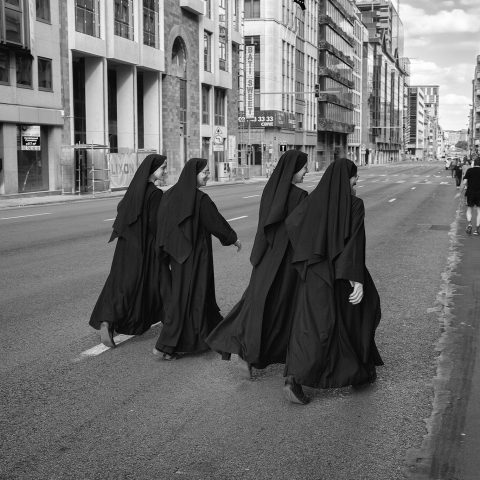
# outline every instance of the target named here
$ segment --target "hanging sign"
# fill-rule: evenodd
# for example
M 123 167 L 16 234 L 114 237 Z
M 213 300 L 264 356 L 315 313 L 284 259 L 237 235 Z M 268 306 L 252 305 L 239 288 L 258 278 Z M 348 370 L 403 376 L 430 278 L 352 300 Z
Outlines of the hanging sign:
M 245 47 L 245 118 L 249 119 L 254 117 L 254 81 L 255 69 L 254 62 L 255 50 L 255 46 L 250 45 Z

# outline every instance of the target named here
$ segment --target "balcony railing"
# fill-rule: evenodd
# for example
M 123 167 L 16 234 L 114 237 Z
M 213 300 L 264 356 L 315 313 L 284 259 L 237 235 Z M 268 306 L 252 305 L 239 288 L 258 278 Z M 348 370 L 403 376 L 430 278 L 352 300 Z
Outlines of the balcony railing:
M 355 129 L 355 125 L 353 124 L 345 123 L 334 120 L 324 117 L 318 117 L 317 128 L 318 131 L 330 131 L 344 133 L 354 133 Z
M 327 24 L 341 36 L 353 47 L 354 45 L 354 38 L 345 32 L 330 16 L 326 14 L 321 14 L 323 15 L 319 15 L 319 23 L 322 24 Z
M 354 66 L 354 62 L 352 58 L 346 55 L 338 49 L 328 42 L 324 40 L 320 40 L 318 45 L 319 49 L 323 49 L 329 51 L 342 60 L 348 65 L 353 68 Z
M 327 102 L 339 105 L 354 111 L 355 106 L 350 100 L 346 98 L 342 98 L 348 95 L 351 99 L 351 94 L 342 94 L 340 95 L 328 93 L 323 93 L 319 95 L 318 100 L 322 102 Z
M 319 70 L 319 75 L 322 76 L 327 76 L 341 83 L 349 88 L 354 88 L 354 84 L 353 80 L 350 80 L 345 77 L 336 71 L 331 69 L 327 67 L 320 67 Z

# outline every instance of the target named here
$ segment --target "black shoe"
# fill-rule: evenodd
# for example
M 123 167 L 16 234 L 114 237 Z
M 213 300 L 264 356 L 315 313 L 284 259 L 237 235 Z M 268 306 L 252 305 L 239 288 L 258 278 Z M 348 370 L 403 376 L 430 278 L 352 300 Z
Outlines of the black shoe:
M 100 328 L 100 332 L 101 342 L 106 346 L 111 348 L 115 348 L 116 347 L 115 343 L 113 339 L 113 326 L 107 322 L 102 322 Z
M 296 382 L 293 376 L 288 376 L 285 381 L 285 385 L 283 389 L 285 398 L 293 403 L 305 405 L 311 401 L 304 393 L 301 385 Z

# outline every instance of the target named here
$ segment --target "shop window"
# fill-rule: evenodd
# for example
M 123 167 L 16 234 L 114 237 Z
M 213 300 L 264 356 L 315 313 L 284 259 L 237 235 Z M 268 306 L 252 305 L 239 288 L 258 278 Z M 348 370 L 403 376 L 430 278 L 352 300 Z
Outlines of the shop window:
M 50 22 L 51 19 L 50 14 L 50 0 L 36 0 L 36 16 L 37 20 L 45 21 L 46 22 Z
M 44 58 L 38 57 L 38 86 L 40 90 L 45 90 L 52 91 L 52 60 Z
M 0 50 L 0 83 L 7 84 L 11 83 L 10 82 L 9 69 L 10 71 L 10 61 L 9 52 L 6 50 Z
M 16 54 L 16 80 L 17 86 L 32 87 L 32 57 L 26 55 Z
M 18 192 L 25 192 L 48 190 L 48 155 L 45 155 L 48 151 L 46 131 L 42 127 L 33 125 L 19 125 L 17 129 L 17 143 L 18 147 L 17 154 L 18 184 Z

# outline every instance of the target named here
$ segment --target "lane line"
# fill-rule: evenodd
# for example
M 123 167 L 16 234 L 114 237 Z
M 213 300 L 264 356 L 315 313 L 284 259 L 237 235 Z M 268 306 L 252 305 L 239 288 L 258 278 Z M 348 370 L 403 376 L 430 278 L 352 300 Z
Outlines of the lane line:
M 255 195 L 254 195 L 242 197 L 244 199 L 252 198 L 255 197 L 259 197 L 260 195 L 261 194 L 257 194 Z
M 394 199 L 390 199 L 389 202 L 390 203 L 394 202 L 395 200 L 396 202 L 396 198 L 392 198 Z
M 108 219 L 102 220 L 105 222 L 109 221 L 113 221 L 116 219 L 114 218 L 110 218 L 112 219 Z
M 417 187 L 412 187 L 411 190 L 415 190 L 416 188 Z
M 37 214 L 32 214 L 19 216 L 7 217 L 1 217 L 0 220 L 5 220 L 23 218 L 39 216 L 50 215 L 53 213 L 39 213 Z
M 247 216 L 239 216 L 241 217 L 236 217 L 231 219 L 227 219 L 228 223 L 229 222 L 245 218 L 249 217 Z

